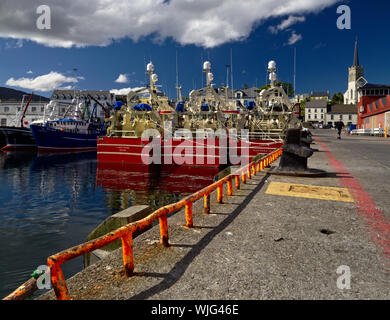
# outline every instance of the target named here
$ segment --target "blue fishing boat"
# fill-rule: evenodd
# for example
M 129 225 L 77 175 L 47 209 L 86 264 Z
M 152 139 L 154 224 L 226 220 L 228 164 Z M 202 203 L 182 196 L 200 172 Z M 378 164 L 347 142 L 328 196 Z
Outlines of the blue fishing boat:
M 31 124 L 30 127 L 39 151 L 47 151 L 51 152 L 60 151 L 60 152 L 67 151 L 84 151 L 95 150 L 97 147 L 97 137 L 102 136 L 106 134 L 104 123 L 101 119 L 93 115 L 95 110 L 92 113 L 88 119 L 83 119 L 84 115 L 81 111 L 81 105 L 76 104 L 75 110 L 72 116 L 58 119 L 49 119 L 49 120 Z

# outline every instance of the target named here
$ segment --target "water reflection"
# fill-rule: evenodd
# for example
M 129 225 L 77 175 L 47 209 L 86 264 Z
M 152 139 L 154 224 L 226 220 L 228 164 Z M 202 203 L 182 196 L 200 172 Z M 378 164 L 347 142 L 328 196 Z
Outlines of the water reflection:
M 185 195 L 190 194 L 212 183 L 216 174 L 218 173 L 218 169 L 214 168 L 181 167 L 177 166 L 149 166 L 109 163 L 99 163 L 97 167 L 97 185 L 102 187 L 106 195 L 108 206 L 112 209 L 112 213 L 125 209 L 132 205 L 149 204 L 152 209 L 156 209 L 167 204 L 175 202 L 179 200 Z
M 46 263 L 46 258 L 52 254 L 85 241 L 87 235 L 107 217 L 132 205 L 143 204 L 149 205 L 154 209 L 179 200 L 184 196 L 211 184 L 218 170 L 210 168 L 201 169 L 188 167 L 184 168 L 173 166 L 166 167 L 162 166 L 151 167 L 116 164 L 97 164 L 95 152 L 76 154 L 52 154 L 38 155 L 34 152 L 19 153 L 0 153 L 0 200 L 2 204 L 0 208 L 0 273 L 0 298 L 5 296 L 30 277 L 36 267 Z M 66 278 L 82 269 L 83 264 L 81 257 L 65 264 L 63 269 Z

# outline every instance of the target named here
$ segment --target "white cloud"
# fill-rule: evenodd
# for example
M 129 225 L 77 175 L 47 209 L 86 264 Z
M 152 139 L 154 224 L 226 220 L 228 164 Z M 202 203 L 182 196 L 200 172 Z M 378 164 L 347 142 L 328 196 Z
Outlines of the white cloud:
M 27 71 L 27 74 L 33 74 L 33 72 L 34 71 L 31 70 Z
M 48 92 L 58 88 L 62 86 L 67 83 L 78 83 L 78 78 L 71 77 L 67 77 L 60 73 L 52 71 L 48 74 L 39 76 L 35 78 L 25 78 L 25 77 L 17 79 L 11 78 L 7 80 L 6 85 L 13 87 L 18 87 L 20 88 L 33 90 L 43 92 Z
M 292 45 L 296 43 L 301 40 L 303 39 L 301 38 L 303 38 L 301 34 L 298 34 L 294 31 L 292 31 L 291 35 L 288 41 L 288 45 Z
M 129 80 L 126 74 L 120 74 L 116 80 L 114 81 L 117 83 L 128 83 L 129 81 Z
M 52 30 L 40 30 L 34 27 L 37 19 L 36 8 L 43 2 L 40 0 L 2 1 L 0 13 L 0 37 L 4 37 L 16 39 L 28 39 L 47 46 L 68 48 L 74 46 L 81 47 L 93 45 L 106 46 L 119 39 L 129 38 L 135 41 L 151 35 L 157 40 L 162 41 L 169 37 L 182 45 L 191 44 L 206 47 L 214 47 L 225 43 L 244 39 L 249 36 L 252 30 L 267 19 L 290 16 L 300 16 L 319 11 L 336 3 L 341 0 L 246 0 L 239 3 L 235 0 L 131 0 L 69 0 L 65 1 L 57 0 L 47 0 L 46 4 L 50 6 L 52 15 Z
M 145 89 L 141 92 L 147 92 L 147 89 L 144 87 L 137 87 L 135 88 L 130 88 L 114 89 L 110 90 L 110 93 L 112 93 L 116 95 L 127 95 L 129 92 L 134 91 Z
M 269 29 L 271 32 L 271 33 L 275 34 L 286 29 L 295 24 L 301 22 L 305 22 L 306 20 L 307 19 L 303 16 L 292 16 L 294 15 L 290 16 L 286 19 L 282 21 L 279 25 L 275 26 L 270 26 Z

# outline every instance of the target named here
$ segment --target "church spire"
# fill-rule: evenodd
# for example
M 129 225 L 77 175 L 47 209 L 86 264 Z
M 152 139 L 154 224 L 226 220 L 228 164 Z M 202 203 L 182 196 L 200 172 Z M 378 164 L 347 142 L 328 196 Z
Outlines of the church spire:
M 359 62 L 358 47 L 358 40 L 356 36 L 355 46 L 354 57 L 354 62 L 353 66 L 360 66 Z

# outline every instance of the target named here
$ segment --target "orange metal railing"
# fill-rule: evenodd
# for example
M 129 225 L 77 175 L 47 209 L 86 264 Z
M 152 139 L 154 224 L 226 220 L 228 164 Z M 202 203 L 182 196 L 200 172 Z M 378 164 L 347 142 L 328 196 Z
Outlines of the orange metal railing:
M 168 224 L 168 215 L 185 208 L 186 227 L 193 228 L 193 215 L 192 208 L 194 202 L 204 197 L 204 209 L 206 214 L 210 212 L 210 194 L 217 189 L 217 203 L 223 203 L 223 193 L 225 182 L 227 185 L 227 196 L 233 195 L 233 180 L 237 189 L 240 189 L 240 175 L 241 180 L 244 184 L 255 175 L 277 159 L 282 155 L 282 149 L 278 149 L 273 152 L 239 169 L 234 173 L 229 175 L 207 187 L 187 197 L 176 203 L 168 205 L 157 210 L 145 218 L 136 222 L 131 223 L 99 238 L 90 241 L 71 248 L 51 256 L 47 259 L 47 263 L 50 269 L 51 282 L 58 300 L 70 300 L 70 296 L 63 273 L 61 269 L 61 265 L 70 260 L 105 246 L 119 239 L 122 239 L 122 253 L 125 272 L 127 276 L 131 276 L 134 272 L 133 245 L 133 233 L 145 229 L 155 221 L 159 220 L 160 232 L 160 239 L 163 246 L 169 247 Z M 22 286 L 4 299 L 7 300 L 15 300 L 15 297 L 21 296 L 23 292 Z

